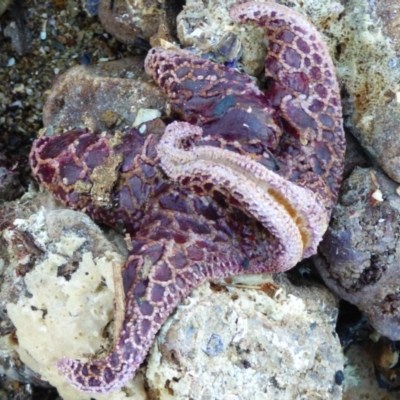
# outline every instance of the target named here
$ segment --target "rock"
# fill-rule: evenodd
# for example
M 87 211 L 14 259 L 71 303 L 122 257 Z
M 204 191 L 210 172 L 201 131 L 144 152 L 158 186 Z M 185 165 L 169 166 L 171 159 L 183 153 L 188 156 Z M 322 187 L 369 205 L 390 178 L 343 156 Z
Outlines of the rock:
M 381 172 L 372 168 L 356 168 L 349 178 L 344 181 L 338 203 L 334 209 L 330 226 L 320 246 L 320 255 L 314 258 L 319 272 L 327 285 L 340 297 L 358 306 L 379 333 L 393 340 L 400 340 L 400 314 L 399 310 L 400 296 L 398 289 L 398 282 L 400 278 L 400 246 L 399 239 L 400 197 L 398 193 L 398 185 Z
M 31 267 L 40 251 L 35 245 L 30 235 L 16 230 L 14 224 L 15 218 L 26 218 L 39 211 L 43 204 L 54 207 L 54 201 L 47 195 L 37 195 L 34 191 L 29 191 L 20 199 L 4 203 L 0 210 L 0 374 L 3 378 L 0 387 L 10 387 L 16 398 L 26 392 L 24 385 L 17 385 L 16 381 L 29 385 L 33 384 L 42 387 L 49 387 L 48 383 L 21 361 L 15 349 L 18 344 L 15 328 L 7 313 L 7 306 L 9 302 L 16 302 L 21 294 L 26 290 L 23 281 L 20 277 Z
M 120 41 L 126 43 L 133 43 L 139 37 L 144 39 L 148 39 L 157 32 L 161 21 L 165 19 L 165 0 L 116 0 L 110 3 L 110 0 L 100 0 L 98 10 L 99 17 L 104 29 Z
M 147 48 L 150 42 L 152 47 L 160 45 L 160 39 L 172 42 L 176 42 L 176 16 L 181 11 L 185 1 L 181 0 L 117 0 L 112 3 L 108 0 L 98 0 L 100 5 L 93 10 L 98 11 L 99 17 L 104 29 L 120 41 L 124 43 L 137 45 L 139 47 Z M 86 0 L 95 2 L 96 0 Z
M 257 399 L 265 398 L 278 399 L 341 399 L 341 387 L 334 383 L 334 373 L 344 368 L 340 342 L 334 332 L 337 311 L 335 298 L 323 287 L 294 287 L 283 274 L 272 276 L 236 277 L 233 282 L 242 282 L 241 286 L 227 286 L 225 290 L 208 284 L 203 285 L 184 302 L 162 327 L 148 360 L 146 375 L 147 384 L 152 398 L 163 399 L 198 399 L 202 398 Z
M 242 56 L 241 61 L 245 72 L 251 75 L 258 75 L 264 68 L 264 63 L 266 51 L 266 46 L 264 38 L 264 30 L 251 24 L 237 24 L 233 22 L 229 15 L 229 10 L 236 2 L 236 0 L 204 0 L 200 1 L 192 0 L 188 0 L 184 9 L 178 16 L 177 21 L 177 31 L 180 42 L 183 47 L 191 47 L 201 54 L 206 55 L 219 62 L 226 62 L 236 66 L 236 61 Z
M 6 243 L 5 250 L 1 255 L 7 254 L 2 264 L 4 277 L 0 293 L 1 302 L 16 330 L 1 338 L 0 344 L 2 356 L 14 357 L 18 354 L 19 362 L 13 362 L 14 367 L 5 371 L 14 378 L 32 383 L 45 385 L 47 381 L 56 388 L 64 400 L 89 400 L 92 396 L 78 392 L 69 385 L 56 369 L 56 362 L 64 356 L 77 357 L 104 351 L 110 346 L 112 339 L 110 322 L 114 314 L 113 302 L 115 289 L 113 276 L 115 268 L 117 274 L 125 259 L 107 239 L 97 226 L 85 215 L 76 211 L 55 209 L 54 211 L 42 209 L 25 219 L 19 218 L 14 221 L 14 226 L 4 230 L 2 237 Z M 140 373 L 131 387 L 136 393 L 134 399 L 143 399 L 140 383 Z M 119 390 L 106 399 L 120 399 L 131 398 Z
M 20 181 L 19 171 L 20 169 L 20 162 L 14 162 L 8 157 L 4 153 L 0 153 L 0 201 L 9 201 L 15 199 L 23 193 L 23 188 Z
M 130 129 L 134 122 L 137 114 L 141 109 L 157 109 L 165 113 L 166 105 L 166 99 L 159 89 L 145 73 L 143 65 L 143 57 L 136 56 L 131 58 L 100 64 L 96 66 L 78 66 L 72 68 L 57 78 L 46 101 L 43 112 L 43 121 L 48 130 L 67 130 L 76 127 L 85 127 L 92 131 L 119 130 L 124 132 Z
M 377 379 L 377 375 L 374 364 L 370 355 L 367 350 L 358 344 L 357 344 L 350 347 L 346 353 L 346 365 L 344 371 L 346 378 L 344 382 L 343 395 L 343 400 L 369 400 L 373 399 L 392 400 L 398 400 L 398 392 L 379 387 Z M 396 382 L 393 386 L 398 388 L 398 382 Z
M 4 13 L 11 3 L 11 0 L 0 0 L 0 15 L 2 15 Z
M 22 56 L 30 52 L 31 48 L 32 35 L 32 31 L 28 27 L 28 26 L 19 7 L 16 5 L 13 7 L 11 7 L 10 14 L 12 15 L 13 21 L 6 26 L 3 31 L 5 36 L 10 38 L 13 47 L 18 54 L 18 55 Z M 0 9 L 4 3 L 7 8 L 12 2 L 12 1 L 9 2 L 0 0 Z

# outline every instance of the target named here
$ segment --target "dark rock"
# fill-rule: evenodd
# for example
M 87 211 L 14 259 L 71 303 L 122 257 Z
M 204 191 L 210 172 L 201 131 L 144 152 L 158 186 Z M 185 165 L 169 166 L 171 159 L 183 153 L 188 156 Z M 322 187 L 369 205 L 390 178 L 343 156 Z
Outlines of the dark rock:
M 400 197 L 397 191 L 398 185 L 378 170 L 370 168 L 356 168 L 349 178 L 344 181 L 338 203 L 334 209 L 330 226 L 320 246 L 320 254 L 315 257 L 315 263 L 326 284 L 340 297 L 358 306 L 378 332 L 393 340 L 400 340 L 400 293 L 398 284 L 400 277 L 400 246 L 399 239 Z

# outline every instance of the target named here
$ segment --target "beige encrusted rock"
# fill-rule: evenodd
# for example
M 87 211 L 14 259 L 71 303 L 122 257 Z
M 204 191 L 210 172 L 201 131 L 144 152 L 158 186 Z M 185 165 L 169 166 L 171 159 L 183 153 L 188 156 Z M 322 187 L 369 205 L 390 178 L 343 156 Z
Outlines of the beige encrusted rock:
M 7 250 L 9 263 L 5 264 L 3 273 L 9 278 L 4 280 L 1 289 L 1 299 L 3 305 L 8 295 L 7 313 L 16 330 L 0 340 L 1 352 L 11 357 L 13 349 L 18 355 L 23 364 L 36 374 L 25 374 L 25 380 L 30 378 L 33 383 L 40 383 L 38 377 L 56 387 L 64 400 L 90 400 L 93 396 L 81 393 L 72 388 L 59 373 L 56 367 L 56 362 L 65 356 L 72 357 L 82 357 L 106 352 L 112 341 L 112 320 L 114 313 L 114 273 L 118 273 L 125 259 L 107 239 L 97 226 L 84 214 L 70 210 L 46 210 L 42 209 L 27 218 L 14 220 L 14 227 L 8 227 L 3 233 L 3 239 L 8 243 Z M 140 372 L 136 380 L 130 383 L 125 393 L 120 390 L 99 399 L 145 399 Z M 20 239 L 29 240 L 31 252 L 28 248 L 23 258 L 16 248 L 23 246 Z M 21 264 L 30 266 L 21 271 Z M 130 398 L 129 391 L 136 395 Z
M 132 127 L 139 109 L 155 109 L 165 113 L 166 99 L 158 88 L 144 72 L 143 57 L 134 57 L 100 64 L 96 66 L 80 66 L 74 67 L 58 77 L 46 101 L 43 112 L 43 121 L 46 128 L 55 130 L 59 129 L 65 130 L 77 127 L 83 127 L 95 131 L 118 130 L 124 132 Z
M 184 302 L 162 328 L 149 357 L 146 378 L 152 398 L 163 399 L 229 399 L 233 400 L 264 399 L 341 399 L 341 387 L 335 384 L 334 376 L 336 372 L 343 369 L 343 355 L 338 338 L 334 333 L 337 311 L 335 298 L 324 287 L 314 286 L 306 288 L 294 287 L 282 273 L 275 276 L 238 277 L 233 281 L 240 286 L 231 285 L 224 290 L 216 290 L 209 284 L 203 285 Z

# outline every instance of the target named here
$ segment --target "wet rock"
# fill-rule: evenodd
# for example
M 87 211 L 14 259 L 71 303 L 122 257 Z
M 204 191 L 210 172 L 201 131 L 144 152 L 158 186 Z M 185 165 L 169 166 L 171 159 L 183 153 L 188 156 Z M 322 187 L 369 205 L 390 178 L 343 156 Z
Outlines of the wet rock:
M 98 8 L 98 14 L 104 29 L 123 43 L 132 44 L 141 48 L 147 48 L 150 42 L 152 47 L 159 46 L 161 39 L 171 42 L 176 42 L 176 17 L 181 10 L 185 2 L 184 0 L 118 0 L 114 1 L 106 0 L 100 0 Z
M 161 23 L 166 19 L 165 0 L 100 0 L 98 11 L 99 18 L 105 30 L 122 42 L 127 43 L 133 43 L 139 37 L 143 39 L 148 39 L 157 32 Z
M 23 188 L 20 181 L 20 176 L 19 172 L 20 168 L 20 163 L 17 161 L 13 162 L 9 157 L 2 153 L 0 153 L 0 201 L 8 201 L 13 200 L 19 196 L 23 193 Z
M 398 1 L 394 0 L 380 0 L 371 3 L 372 9 L 374 16 L 380 20 L 382 29 L 385 35 L 390 41 L 398 55 L 400 48 L 400 30 L 399 19 L 400 5 Z
M 235 24 L 229 16 L 229 9 L 238 1 L 232 0 L 204 0 L 200 1 L 192 0 L 188 0 L 184 9 L 178 16 L 177 21 L 177 31 L 180 42 L 183 47 L 191 47 L 204 56 L 211 58 L 218 62 L 224 62 L 228 65 L 236 66 L 237 62 L 240 57 L 245 72 L 252 75 L 256 75 L 263 71 L 266 51 L 266 45 L 264 39 L 264 30 L 251 24 Z
M 400 206 L 399 185 L 374 168 L 356 168 L 349 178 L 344 181 L 338 203 L 334 209 L 330 226 L 320 246 L 320 255 L 314 258 L 316 265 L 326 284 L 340 297 L 358 306 L 378 332 L 393 340 L 400 340 L 400 315 L 399 311 L 400 295 L 398 284 L 400 277 L 400 254 L 399 231 Z
M 12 20 L 4 29 L 4 36 L 9 37 L 11 41 L 13 47 L 20 56 L 24 55 L 31 51 L 32 31 L 28 27 L 27 19 L 25 12 L 21 8 L 21 6 L 15 3 L 10 8 L 9 12 Z M 12 1 L 9 2 L 0 0 L 0 16 L 1 14 L 1 9 L 2 5 L 7 7 L 12 4 Z
M 143 65 L 143 57 L 136 56 L 131 58 L 100 64 L 96 66 L 78 66 L 72 68 L 57 78 L 46 101 L 43 112 L 43 121 L 48 130 L 65 130 L 77 127 L 85 127 L 92 131 L 119 130 L 124 132 L 130 129 L 134 122 L 137 114 L 141 109 L 158 109 L 165 113 L 166 105 L 166 99 L 157 87 L 145 73 Z
M 198 399 L 202 398 L 259 399 L 263 398 L 284 399 L 307 398 L 341 399 L 341 387 L 334 382 L 334 374 L 343 368 L 343 358 L 339 341 L 334 332 L 337 311 L 335 298 L 324 288 L 315 286 L 308 288 L 294 287 L 283 274 L 274 276 L 238 277 L 233 281 L 242 285 L 223 288 L 206 284 L 194 292 L 177 310 L 162 328 L 149 356 L 146 377 L 151 396 L 161 399 Z

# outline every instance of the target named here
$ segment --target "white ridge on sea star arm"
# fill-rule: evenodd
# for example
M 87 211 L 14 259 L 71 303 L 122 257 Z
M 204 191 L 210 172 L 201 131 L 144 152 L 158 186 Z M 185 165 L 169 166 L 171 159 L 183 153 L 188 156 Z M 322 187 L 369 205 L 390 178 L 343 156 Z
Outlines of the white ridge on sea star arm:
M 186 177 L 202 176 L 215 188 L 227 188 L 229 192 L 235 195 L 235 199 L 246 205 L 247 212 L 258 220 L 278 239 L 279 245 L 274 262 L 274 269 L 281 271 L 290 269 L 303 258 L 315 254 L 317 247 L 328 224 L 327 214 L 324 205 L 312 191 L 294 184 L 247 157 L 222 149 L 209 146 L 194 146 L 187 150 L 182 149 L 182 142 L 188 138 L 192 140 L 202 136 L 202 129 L 184 122 L 174 122 L 168 126 L 157 148 L 162 168 L 173 180 L 181 180 Z

